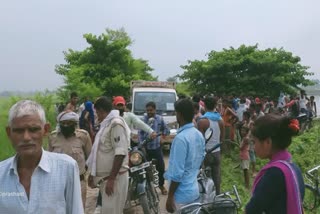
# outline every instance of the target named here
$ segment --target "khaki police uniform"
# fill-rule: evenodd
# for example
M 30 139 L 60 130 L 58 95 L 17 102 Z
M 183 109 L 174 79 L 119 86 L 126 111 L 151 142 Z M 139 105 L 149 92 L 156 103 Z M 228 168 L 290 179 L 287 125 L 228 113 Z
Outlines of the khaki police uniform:
M 114 191 L 113 195 L 109 196 L 105 193 L 105 185 L 107 180 L 101 184 L 100 189 L 102 196 L 102 207 L 101 214 L 121 214 L 124 208 L 127 196 L 128 188 L 128 149 L 130 145 L 130 131 L 123 118 L 114 118 L 110 124 L 106 126 L 102 132 L 98 148 L 97 155 L 96 176 L 95 181 L 98 177 L 98 179 L 105 178 L 110 175 L 112 170 L 114 159 L 116 155 L 125 155 L 122 165 L 116 178 L 114 184 Z
M 76 129 L 74 135 L 66 139 L 61 133 L 57 131 L 53 131 L 49 136 L 49 145 L 48 150 L 52 152 L 67 154 L 77 161 L 79 169 L 81 185 L 82 199 L 84 208 L 85 208 L 87 185 L 86 178 L 85 180 L 86 167 L 85 163 L 91 151 L 92 144 L 91 139 L 87 131 L 82 129 Z

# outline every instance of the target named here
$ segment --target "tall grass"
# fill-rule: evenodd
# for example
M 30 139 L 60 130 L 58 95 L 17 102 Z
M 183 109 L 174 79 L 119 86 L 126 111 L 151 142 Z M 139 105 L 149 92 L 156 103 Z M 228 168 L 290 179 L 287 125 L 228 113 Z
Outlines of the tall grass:
M 14 152 L 14 151 L 6 135 L 5 127 L 7 126 L 8 111 L 10 107 L 10 99 L 6 98 L 0 98 L 0 161 L 5 159 L 11 156 Z
M 303 174 L 308 170 L 315 166 L 320 165 L 319 146 L 320 140 L 320 121 L 314 121 L 314 127 L 306 132 L 294 138 L 292 143 L 289 149 L 293 157 L 293 161 L 299 166 Z M 244 180 L 243 171 L 239 168 L 235 168 L 239 163 L 239 152 L 235 148 L 230 155 L 223 155 L 222 158 L 221 170 L 222 178 L 222 191 L 227 191 L 232 190 L 232 185 L 236 185 L 238 189 L 242 202 L 242 211 L 246 205 L 250 199 L 251 195 L 250 190 L 247 190 L 244 186 Z M 257 164 L 256 168 L 258 172 L 267 161 L 265 160 L 261 160 L 257 157 Z M 315 212 L 311 213 L 320 213 L 320 208 Z M 253 178 L 251 177 L 250 183 L 252 184 Z M 311 212 L 305 211 L 306 214 Z
M 8 116 L 8 112 L 11 106 L 18 101 L 24 99 L 29 99 L 34 100 L 41 104 L 43 107 L 46 113 L 47 120 L 50 124 L 53 130 L 56 125 L 56 115 L 54 107 L 56 96 L 47 92 L 43 92 L 45 93 L 39 93 L 34 96 L 30 97 L 16 97 L 4 98 L 0 98 L 0 161 L 4 160 L 11 156 L 15 154 L 15 152 L 8 138 L 7 138 L 5 129 L 7 125 Z M 47 143 L 47 139 L 45 139 L 44 142 L 44 146 L 46 149 Z

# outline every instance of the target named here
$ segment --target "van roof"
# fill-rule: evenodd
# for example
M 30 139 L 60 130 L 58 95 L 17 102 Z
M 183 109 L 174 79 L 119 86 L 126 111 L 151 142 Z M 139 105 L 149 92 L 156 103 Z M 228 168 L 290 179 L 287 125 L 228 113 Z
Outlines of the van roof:
M 133 88 L 133 91 L 138 92 L 169 92 L 176 93 L 176 90 L 175 89 L 165 88 L 153 88 L 144 87 L 140 88 Z

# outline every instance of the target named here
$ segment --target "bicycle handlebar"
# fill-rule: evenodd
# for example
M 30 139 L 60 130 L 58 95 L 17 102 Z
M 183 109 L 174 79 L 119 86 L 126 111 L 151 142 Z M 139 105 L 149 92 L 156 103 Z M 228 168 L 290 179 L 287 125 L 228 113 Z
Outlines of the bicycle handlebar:
M 241 205 L 241 200 L 236 187 L 237 186 L 233 185 L 233 189 L 236 196 L 237 201 L 238 199 L 239 205 L 240 207 Z
M 307 172 L 306 173 L 307 177 L 311 178 L 312 180 L 314 177 L 309 171 Z
M 235 203 L 239 209 L 239 206 L 240 208 L 242 202 L 241 201 L 239 194 L 235 185 L 233 185 L 233 191 L 228 191 L 215 196 L 215 198 L 219 198 L 223 197 L 222 198 L 227 196 L 229 198 L 234 201 L 236 201 L 240 204 Z M 234 199 L 230 196 L 233 195 L 235 195 L 236 199 Z
M 305 173 L 307 177 L 308 178 L 312 180 L 318 179 L 318 176 L 314 177 L 316 176 L 312 173 L 315 171 L 318 171 L 320 169 L 320 165 L 317 166 L 309 170 Z
M 319 169 L 320 167 L 320 165 L 317 166 L 307 171 L 307 174 L 312 175 L 311 173 L 314 171 Z
M 195 206 L 199 206 L 199 207 L 203 206 L 203 204 L 199 202 L 195 202 L 193 203 L 192 203 L 182 206 L 178 211 L 189 208 Z

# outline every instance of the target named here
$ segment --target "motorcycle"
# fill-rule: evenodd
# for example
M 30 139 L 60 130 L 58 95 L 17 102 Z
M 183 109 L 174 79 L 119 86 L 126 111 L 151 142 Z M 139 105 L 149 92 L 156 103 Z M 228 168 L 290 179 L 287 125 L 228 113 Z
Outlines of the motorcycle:
M 225 192 L 219 195 L 216 195 L 214 183 L 210 175 L 210 167 L 203 168 L 203 163 L 198 175 L 198 182 L 200 197 L 198 202 L 191 203 L 184 206 L 179 209 L 178 213 L 184 214 L 188 213 L 189 214 L 203 214 L 207 213 L 222 214 L 232 214 L 237 213 L 238 208 L 241 206 L 241 202 L 236 186 L 233 186 L 233 191 Z M 210 128 L 206 130 L 204 135 L 207 142 L 211 137 L 214 131 Z M 205 152 L 209 153 L 221 146 L 221 142 Z M 233 194 L 236 197 L 232 197 Z
M 159 196 L 156 190 L 159 184 L 159 179 L 154 160 L 150 161 L 147 160 L 147 156 L 145 148 L 146 144 L 152 140 L 147 139 L 133 147 L 129 152 L 130 162 L 129 179 L 129 183 L 128 196 L 125 209 L 129 209 L 133 206 L 136 206 L 140 204 L 143 210 L 143 213 L 148 214 L 152 213 L 156 214 L 160 213 L 159 201 Z

